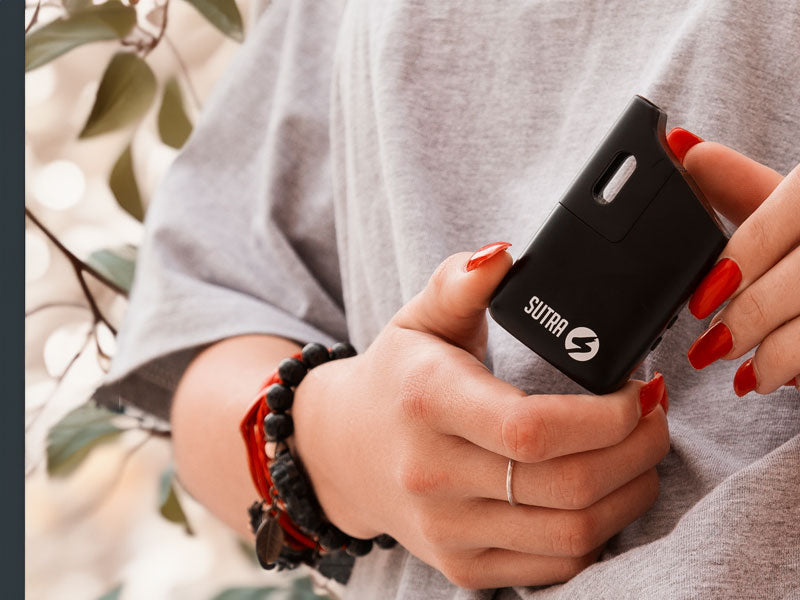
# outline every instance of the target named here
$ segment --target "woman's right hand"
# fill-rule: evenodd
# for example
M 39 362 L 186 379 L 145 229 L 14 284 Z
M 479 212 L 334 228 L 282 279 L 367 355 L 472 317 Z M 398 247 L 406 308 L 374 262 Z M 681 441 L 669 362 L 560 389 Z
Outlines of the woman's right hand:
M 438 267 L 424 290 L 402 308 L 362 355 L 313 368 L 297 389 L 293 411 L 296 447 L 327 517 L 346 533 L 363 539 L 387 532 L 417 557 L 441 571 L 452 582 L 467 589 L 555 583 L 568 579 L 595 561 L 606 541 L 649 509 L 659 493 L 655 465 L 668 453 L 667 396 L 661 375 L 647 384 L 635 380 L 610 395 L 529 395 L 493 376 L 483 364 L 487 337 L 486 309 L 491 294 L 512 263 L 502 243 L 475 253 L 467 271 L 469 253 L 454 254 Z M 514 507 L 506 499 L 507 459 L 517 460 L 513 473 Z

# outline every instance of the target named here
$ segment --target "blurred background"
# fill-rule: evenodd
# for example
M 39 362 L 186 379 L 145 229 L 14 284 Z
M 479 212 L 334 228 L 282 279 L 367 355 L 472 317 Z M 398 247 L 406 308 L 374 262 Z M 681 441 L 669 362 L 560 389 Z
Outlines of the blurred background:
M 26 596 L 30 599 L 198 599 L 315 598 L 308 570 L 285 573 L 261 570 L 251 548 L 182 491 L 171 476 L 171 451 L 165 425 L 143 414 L 116 414 L 87 403 L 114 352 L 114 334 L 124 312 L 147 202 L 189 133 L 209 93 L 230 61 L 257 15 L 269 8 L 257 0 L 28 0 L 26 7 L 26 426 Z M 338 597 L 338 590 L 315 588 L 317 593 Z

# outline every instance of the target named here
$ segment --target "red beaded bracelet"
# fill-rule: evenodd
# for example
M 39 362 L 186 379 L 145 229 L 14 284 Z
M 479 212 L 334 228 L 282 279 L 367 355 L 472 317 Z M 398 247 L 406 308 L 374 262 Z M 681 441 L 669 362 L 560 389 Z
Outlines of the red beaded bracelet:
M 267 505 L 271 506 L 270 512 L 273 517 L 277 519 L 284 533 L 286 543 L 295 550 L 301 550 L 305 548 L 318 550 L 319 546 L 317 542 L 302 533 L 289 517 L 279 498 L 277 500 L 279 510 L 273 507 L 273 501 L 276 497 L 269 471 L 269 458 L 266 452 L 266 445 L 267 441 L 264 433 L 263 422 L 270 410 L 266 400 L 266 392 L 270 385 L 282 382 L 277 369 L 260 387 L 255 399 L 240 423 L 240 431 L 244 441 L 248 457 L 248 464 L 252 480 L 261 497 Z M 299 360 L 302 354 L 298 353 L 291 357 Z

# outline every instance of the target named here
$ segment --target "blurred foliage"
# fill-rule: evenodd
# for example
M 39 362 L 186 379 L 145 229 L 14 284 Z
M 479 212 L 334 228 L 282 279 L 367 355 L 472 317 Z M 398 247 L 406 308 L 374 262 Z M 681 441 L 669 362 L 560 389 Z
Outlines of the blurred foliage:
M 127 128 L 132 130 L 130 140 L 152 107 L 160 86 L 161 98 L 157 121 L 159 138 L 167 145 L 177 149 L 182 147 L 192 131 L 192 124 L 186 109 L 180 80 L 174 74 L 160 83 L 147 61 L 149 54 L 165 39 L 170 3 L 184 1 L 191 5 L 212 25 L 226 36 L 240 42 L 244 39 L 243 20 L 234 0 L 156 0 L 154 7 L 141 9 L 137 0 L 109 0 L 96 4 L 94 0 L 46 0 L 47 7 L 60 9 L 59 14 L 47 23 L 38 22 L 44 1 L 39 0 L 32 8 L 26 27 L 26 71 L 34 70 L 78 47 L 96 42 L 118 40 L 119 46 L 98 78 L 99 83 L 91 110 L 78 137 L 88 138 Z M 49 430 L 47 438 L 47 472 L 53 476 L 69 475 L 97 445 L 115 438 L 129 428 L 149 431 L 149 437 L 166 433 L 143 426 L 143 419 L 136 417 L 137 427 L 124 427 L 119 423 L 126 418 L 124 405 L 118 412 L 99 406 L 91 399 L 69 413 Z M 102 315 L 82 274 L 89 273 L 114 292 L 128 295 L 133 279 L 137 249 L 130 245 L 95 250 L 84 263 L 71 253 L 27 206 L 26 214 L 69 260 L 79 280 L 94 318 L 94 327 L 103 322 L 115 333 Z M 114 164 L 109 175 L 109 186 L 119 206 L 133 218 L 143 222 L 146 205 L 137 182 L 132 145 L 130 141 Z M 294 600 L 314 600 L 326 597 L 315 594 L 309 577 L 298 577 L 287 587 L 230 588 L 217 594 L 213 600 L 250 600 L 272 597 Z M 171 466 L 161 476 L 159 482 L 159 512 L 165 519 L 183 526 L 187 534 L 194 535 L 175 489 L 180 486 Z M 193 94 L 189 77 L 175 48 L 170 44 L 185 83 Z M 118 584 L 98 600 L 118 600 L 123 588 Z M 85 343 L 58 379 L 60 383 L 84 348 Z M 152 31 L 146 28 L 147 22 L 156 28 Z
M 175 493 L 175 486 L 176 480 L 174 468 L 171 466 L 162 473 L 160 483 L 159 498 L 160 512 L 162 516 L 173 523 L 182 524 L 185 530 L 188 535 L 194 535 L 193 531 Z
M 104 4 L 97 5 L 87 4 L 71 13 L 67 11 L 66 15 L 51 22 L 35 30 L 26 36 L 26 71 L 42 66 L 61 55 L 78 46 L 92 42 L 122 39 L 131 31 L 136 23 L 137 15 L 133 7 L 124 5 L 118 0 L 110 0 Z
M 132 149 L 130 143 L 118 158 L 113 167 L 109 179 L 109 186 L 118 204 L 129 214 L 140 222 L 144 219 L 144 208 L 141 196 L 133 168 Z
M 68 413 L 65 417 L 48 432 L 47 445 L 47 470 L 49 475 L 66 475 L 73 471 L 96 445 L 120 434 L 123 430 L 112 423 L 112 419 L 118 415 L 104 408 L 99 407 L 90 401 Z
M 133 245 L 124 245 L 115 248 L 103 249 L 95 251 L 88 257 L 87 264 L 103 275 L 125 292 L 129 293 L 133 280 L 137 250 Z
M 158 126 L 160 137 L 164 143 L 174 148 L 181 148 L 192 131 L 192 125 L 187 116 L 184 107 L 182 94 L 177 80 L 173 76 L 165 86 L 162 101 L 158 116 Z
M 79 137 L 86 138 L 116 130 L 141 119 L 150 107 L 155 96 L 156 86 L 156 79 L 151 69 L 143 59 L 132 53 L 126 52 L 119 52 L 112 57 L 102 77 L 92 110 Z

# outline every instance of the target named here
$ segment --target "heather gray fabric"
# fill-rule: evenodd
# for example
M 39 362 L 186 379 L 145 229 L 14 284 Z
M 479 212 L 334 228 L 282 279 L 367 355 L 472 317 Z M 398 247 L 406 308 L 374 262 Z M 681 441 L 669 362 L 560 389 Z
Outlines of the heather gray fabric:
M 711 1 L 633 2 L 396 0 L 331 3 L 318 0 L 273 0 L 206 108 L 205 114 L 150 207 L 131 304 L 106 386 L 97 395 L 107 403 L 122 399 L 167 419 L 171 392 L 187 361 L 201 345 L 247 331 L 277 334 L 300 341 L 350 339 L 363 351 L 395 311 L 422 287 L 435 266 L 449 254 L 507 238 L 518 254 L 633 94 L 643 94 L 668 112 L 671 122 L 728 145 L 786 174 L 800 159 L 800 9 L 795 2 Z M 454 588 L 444 577 L 402 550 L 376 551 L 358 561 L 348 589 L 352 598 L 787 598 L 800 596 L 800 394 L 788 387 L 767 397 L 736 398 L 730 386 L 738 360 L 694 372 L 685 358 L 687 347 L 706 325 L 685 312 L 635 376 L 644 379 L 663 371 L 669 386 L 672 451 L 659 467 L 662 494 L 653 509 L 614 538 L 600 561 L 566 584 L 547 588 L 470 592 Z M 487 361 L 497 375 L 531 393 L 580 390 L 492 323 Z

